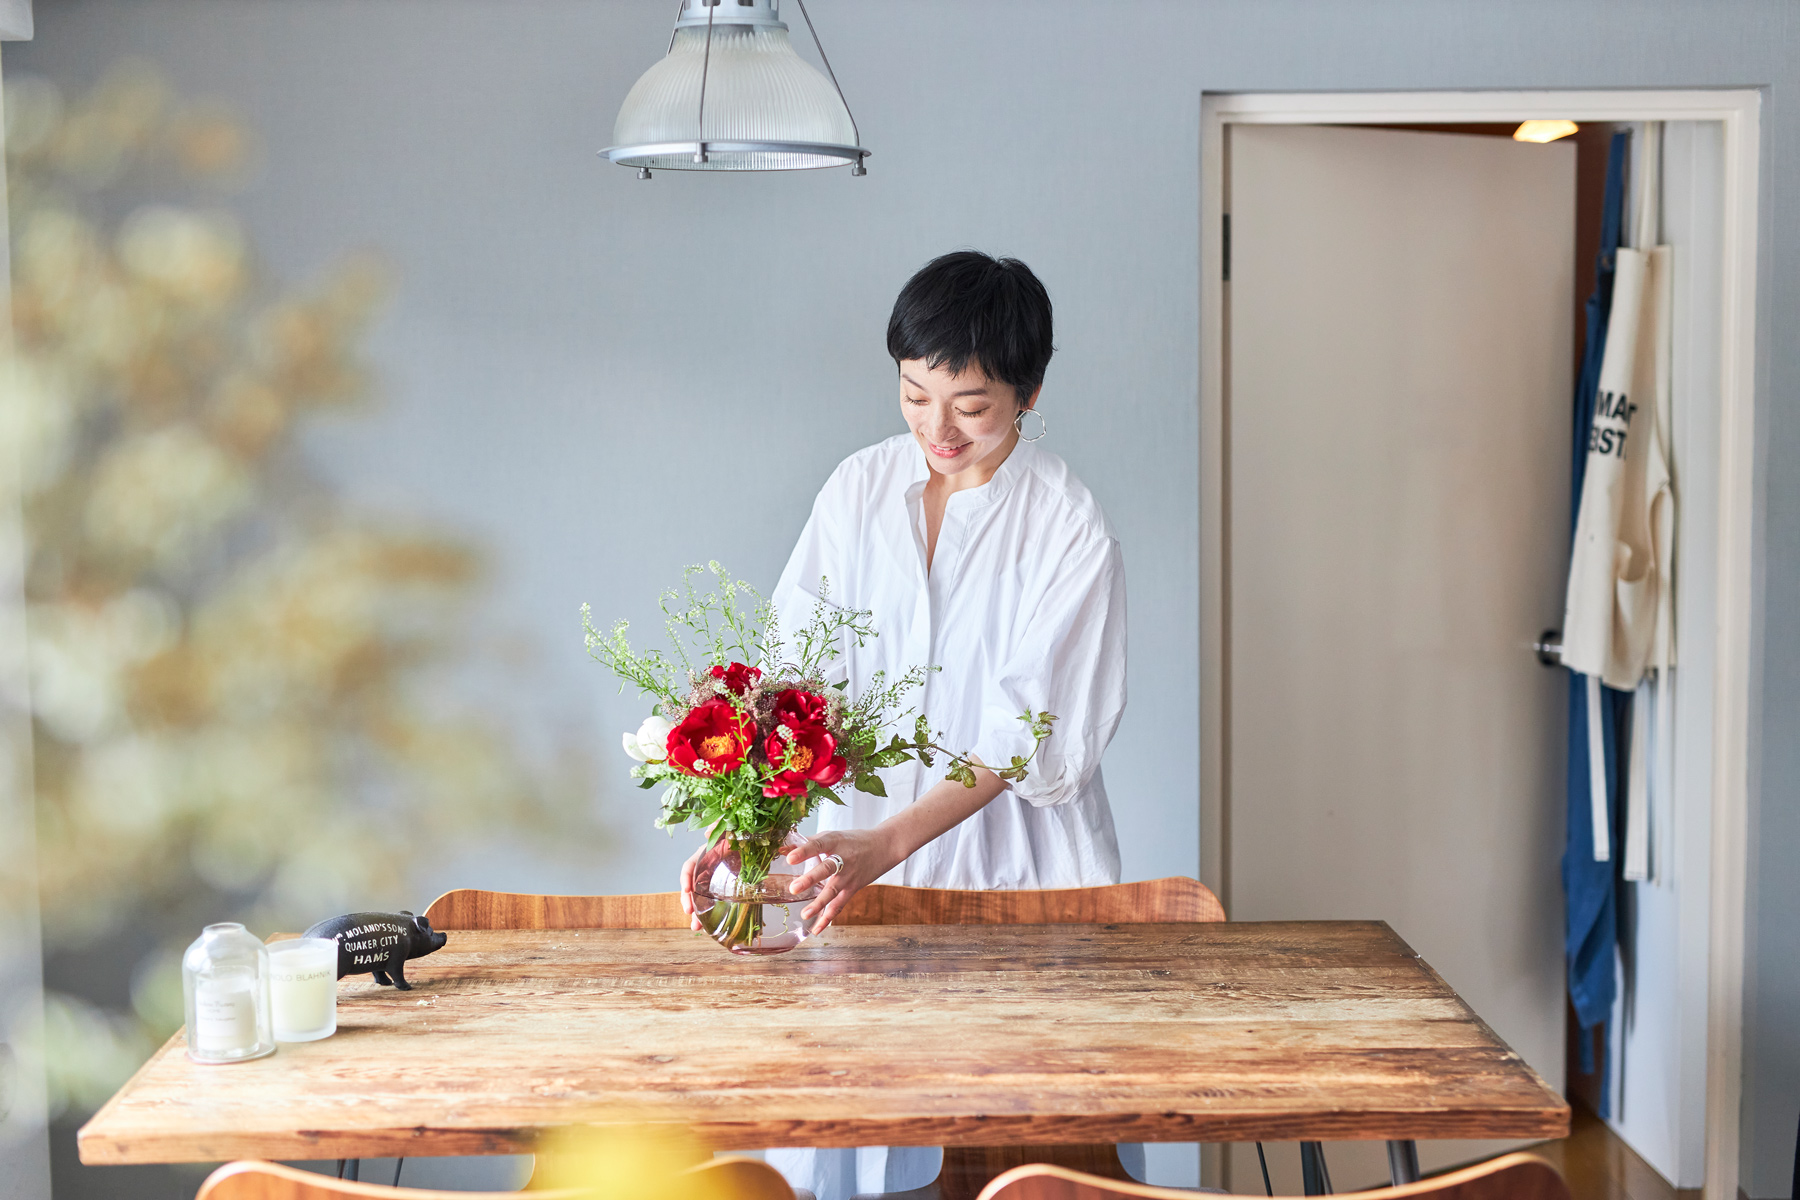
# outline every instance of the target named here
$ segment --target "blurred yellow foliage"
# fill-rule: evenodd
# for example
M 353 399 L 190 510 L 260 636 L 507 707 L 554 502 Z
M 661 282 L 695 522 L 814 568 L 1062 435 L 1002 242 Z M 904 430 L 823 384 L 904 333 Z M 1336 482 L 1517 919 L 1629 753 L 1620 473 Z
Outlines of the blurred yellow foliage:
M 346 909 L 424 903 L 407 889 L 406 866 L 492 830 L 566 834 L 585 821 L 579 790 L 539 776 L 512 747 L 497 720 L 446 701 L 436 677 L 470 649 L 468 606 L 481 566 L 466 540 L 356 515 L 308 475 L 294 440 L 309 416 L 368 400 L 373 388 L 360 341 L 387 293 L 387 270 L 372 256 L 352 256 L 301 290 L 279 290 L 260 274 L 247 233 L 224 200 L 254 163 L 254 138 L 221 106 L 181 102 L 152 68 L 124 63 L 86 95 L 70 98 L 42 79 L 9 83 L 5 100 L 13 241 L 15 353 L 0 377 L 0 466 L 23 503 L 41 898 L 48 958 L 93 946 L 132 945 L 135 1033 L 121 1014 L 53 995 L 49 1055 L 59 1100 L 79 1108 L 103 1098 L 153 1041 L 179 1023 L 179 975 L 170 965 L 203 922 L 236 918 L 260 933 L 297 928 Z
M 683 1171 L 712 1156 L 686 1131 L 657 1126 L 576 1126 L 554 1130 L 538 1142 L 531 1190 L 578 1189 L 619 1200 L 659 1200 L 680 1190 L 675 1183 Z
M 754 1159 L 739 1157 L 717 1160 L 686 1130 L 657 1125 L 573 1126 L 553 1131 L 538 1141 L 529 1192 L 565 1190 L 600 1200 L 792 1200 L 793 1191 L 775 1170 Z

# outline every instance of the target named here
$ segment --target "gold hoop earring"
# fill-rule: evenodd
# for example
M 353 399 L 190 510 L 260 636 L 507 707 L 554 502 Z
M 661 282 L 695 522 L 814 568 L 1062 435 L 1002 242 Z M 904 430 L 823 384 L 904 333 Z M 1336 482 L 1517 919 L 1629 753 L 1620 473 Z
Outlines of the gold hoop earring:
M 1047 435 L 1047 420 L 1034 408 L 1021 411 L 1015 418 L 1015 428 L 1021 440 L 1029 442 L 1040 440 Z M 1022 433 L 1023 418 L 1028 415 L 1036 416 L 1040 423 L 1040 430 L 1035 436 L 1027 437 Z

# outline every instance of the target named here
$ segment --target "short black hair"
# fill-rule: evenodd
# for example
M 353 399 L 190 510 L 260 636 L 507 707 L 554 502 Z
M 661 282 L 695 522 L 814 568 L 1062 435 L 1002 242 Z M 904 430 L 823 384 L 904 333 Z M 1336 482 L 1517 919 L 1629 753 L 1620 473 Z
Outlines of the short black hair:
M 989 378 L 1012 385 L 1022 406 L 1039 389 L 1054 350 L 1052 307 L 1046 288 L 1025 263 L 1013 258 L 996 258 L 970 249 L 939 256 L 916 273 L 900 291 L 888 324 L 887 347 L 896 363 L 922 358 L 933 369 L 942 366 L 959 375 L 973 360 Z

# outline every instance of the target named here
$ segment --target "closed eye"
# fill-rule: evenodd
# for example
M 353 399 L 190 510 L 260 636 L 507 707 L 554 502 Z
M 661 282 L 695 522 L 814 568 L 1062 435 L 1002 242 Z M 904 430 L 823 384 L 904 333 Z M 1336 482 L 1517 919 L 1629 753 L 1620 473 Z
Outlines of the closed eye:
M 965 411 L 959 408 L 955 410 L 959 415 L 968 418 L 975 418 L 988 410 L 985 406 L 984 408 L 972 411 Z

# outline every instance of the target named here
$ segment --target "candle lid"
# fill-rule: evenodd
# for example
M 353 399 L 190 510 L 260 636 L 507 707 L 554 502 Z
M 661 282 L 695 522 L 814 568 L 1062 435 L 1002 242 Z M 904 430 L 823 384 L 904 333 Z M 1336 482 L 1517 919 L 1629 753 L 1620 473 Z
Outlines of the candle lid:
M 262 942 L 240 922 L 221 922 L 205 925 L 200 936 L 188 947 L 183 959 L 184 969 L 205 972 L 216 968 L 243 967 L 266 971 L 267 952 Z

